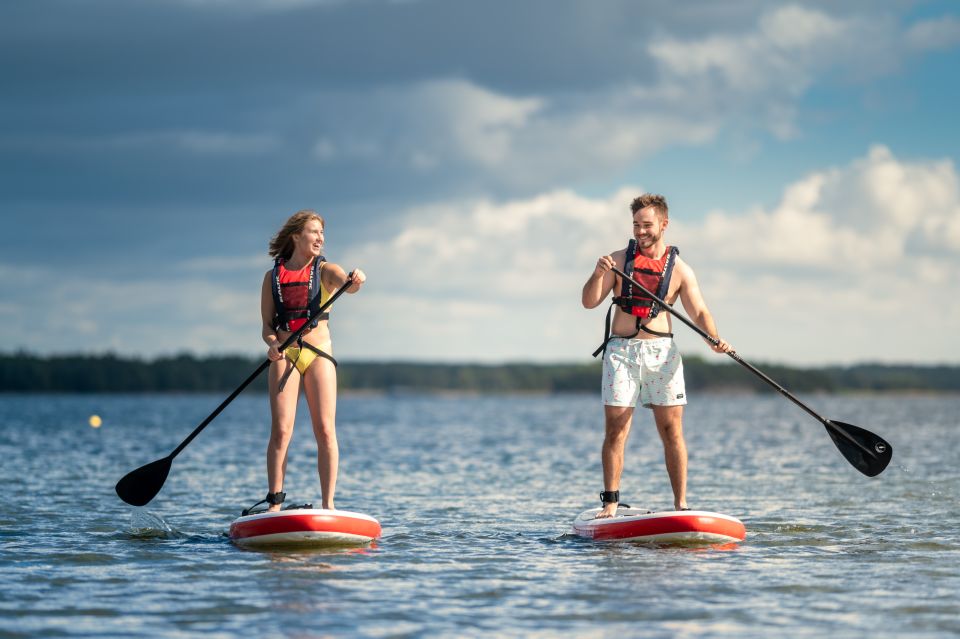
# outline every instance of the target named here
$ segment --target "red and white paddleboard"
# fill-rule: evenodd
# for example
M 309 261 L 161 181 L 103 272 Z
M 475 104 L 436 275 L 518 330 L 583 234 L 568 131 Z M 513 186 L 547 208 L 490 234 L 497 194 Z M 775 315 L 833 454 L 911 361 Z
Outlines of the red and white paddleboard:
M 369 515 L 348 511 L 305 508 L 257 513 L 240 517 L 231 523 L 229 535 L 233 543 L 247 547 L 290 546 L 361 545 L 369 543 L 381 535 L 381 527 L 378 521 Z
M 738 518 L 713 512 L 692 510 L 680 511 L 649 512 L 643 509 L 619 507 L 615 518 L 595 519 L 601 509 L 597 508 L 585 511 L 576 518 L 573 524 L 575 534 L 598 541 L 630 541 L 657 544 L 709 544 L 739 542 L 745 540 L 746 530 L 744 525 Z

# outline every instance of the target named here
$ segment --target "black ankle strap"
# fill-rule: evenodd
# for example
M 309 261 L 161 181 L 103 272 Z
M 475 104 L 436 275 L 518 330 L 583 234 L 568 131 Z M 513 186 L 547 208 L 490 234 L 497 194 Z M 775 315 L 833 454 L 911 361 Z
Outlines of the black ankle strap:
M 609 503 L 619 503 L 619 490 L 614 491 L 604 491 L 600 492 L 601 502 L 605 505 Z
M 273 493 L 267 493 L 266 498 L 259 501 L 249 508 L 241 511 L 241 516 L 246 516 L 255 513 L 254 509 L 258 506 L 265 503 L 273 505 L 283 504 L 286 494 L 287 493 L 280 491 Z M 256 511 L 259 512 L 266 512 L 265 511 Z

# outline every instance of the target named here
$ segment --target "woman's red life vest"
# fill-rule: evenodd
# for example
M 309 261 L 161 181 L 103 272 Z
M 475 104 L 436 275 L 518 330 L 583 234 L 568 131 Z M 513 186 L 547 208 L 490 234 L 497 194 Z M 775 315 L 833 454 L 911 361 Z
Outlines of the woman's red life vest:
M 662 299 L 665 299 L 668 293 L 672 273 L 679 250 L 675 247 L 669 247 L 659 259 L 646 258 L 638 249 L 636 239 L 631 239 L 627 248 L 624 272 Z M 613 302 L 619 306 L 624 312 L 636 316 L 640 319 L 656 317 L 661 309 L 659 304 L 626 279 L 622 278 L 622 282 L 620 295 L 613 298 Z
M 312 263 L 297 271 L 288 270 L 284 265 L 284 259 L 276 258 L 271 280 L 275 309 L 274 328 L 290 332 L 298 330 L 305 322 L 310 321 L 312 327 L 316 327 L 319 321 L 329 319 L 329 313 L 316 314 L 322 302 L 323 288 L 320 279 L 321 265 L 326 259 L 319 255 Z

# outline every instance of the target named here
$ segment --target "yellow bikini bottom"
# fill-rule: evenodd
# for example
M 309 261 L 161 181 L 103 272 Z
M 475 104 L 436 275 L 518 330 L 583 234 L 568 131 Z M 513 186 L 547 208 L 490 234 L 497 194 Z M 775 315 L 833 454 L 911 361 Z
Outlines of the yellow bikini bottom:
M 331 361 L 336 368 L 337 362 L 330 353 L 332 350 L 332 343 L 328 341 L 318 347 L 307 342 L 301 342 L 303 348 L 296 346 L 291 346 L 284 350 L 285 357 L 289 361 L 304 375 L 310 366 L 318 357 L 322 357 Z

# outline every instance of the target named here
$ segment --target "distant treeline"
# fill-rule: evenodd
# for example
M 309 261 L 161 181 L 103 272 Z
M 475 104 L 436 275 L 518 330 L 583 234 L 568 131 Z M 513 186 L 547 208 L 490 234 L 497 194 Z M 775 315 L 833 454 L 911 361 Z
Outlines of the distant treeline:
M 0 354 L 0 392 L 130 393 L 147 392 L 227 392 L 237 387 L 263 360 L 238 356 L 215 356 L 199 357 L 187 354 L 147 360 L 111 355 L 81 355 L 39 356 L 27 353 Z M 397 393 L 408 392 L 544 393 L 595 392 L 599 387 L 600 363 L 568 364 L 504 364 L 500 365 L 341 361 L 338 373 L 340 389 Z M 753 362 L 790 391 L 804 392 L 905 391 L 960 392 L 960 366 L 920 366 L 865 364 L 847 367 L 797 368 Z M 686 383 L 689 389 L 747 392 L 772 392 L 771 388 L 734 362 L 710 363 L 699 357 L 689 356 L 684 359 Z M 264 374 L 251 385 L 251 390 L 266 392 L 266 378 Z

